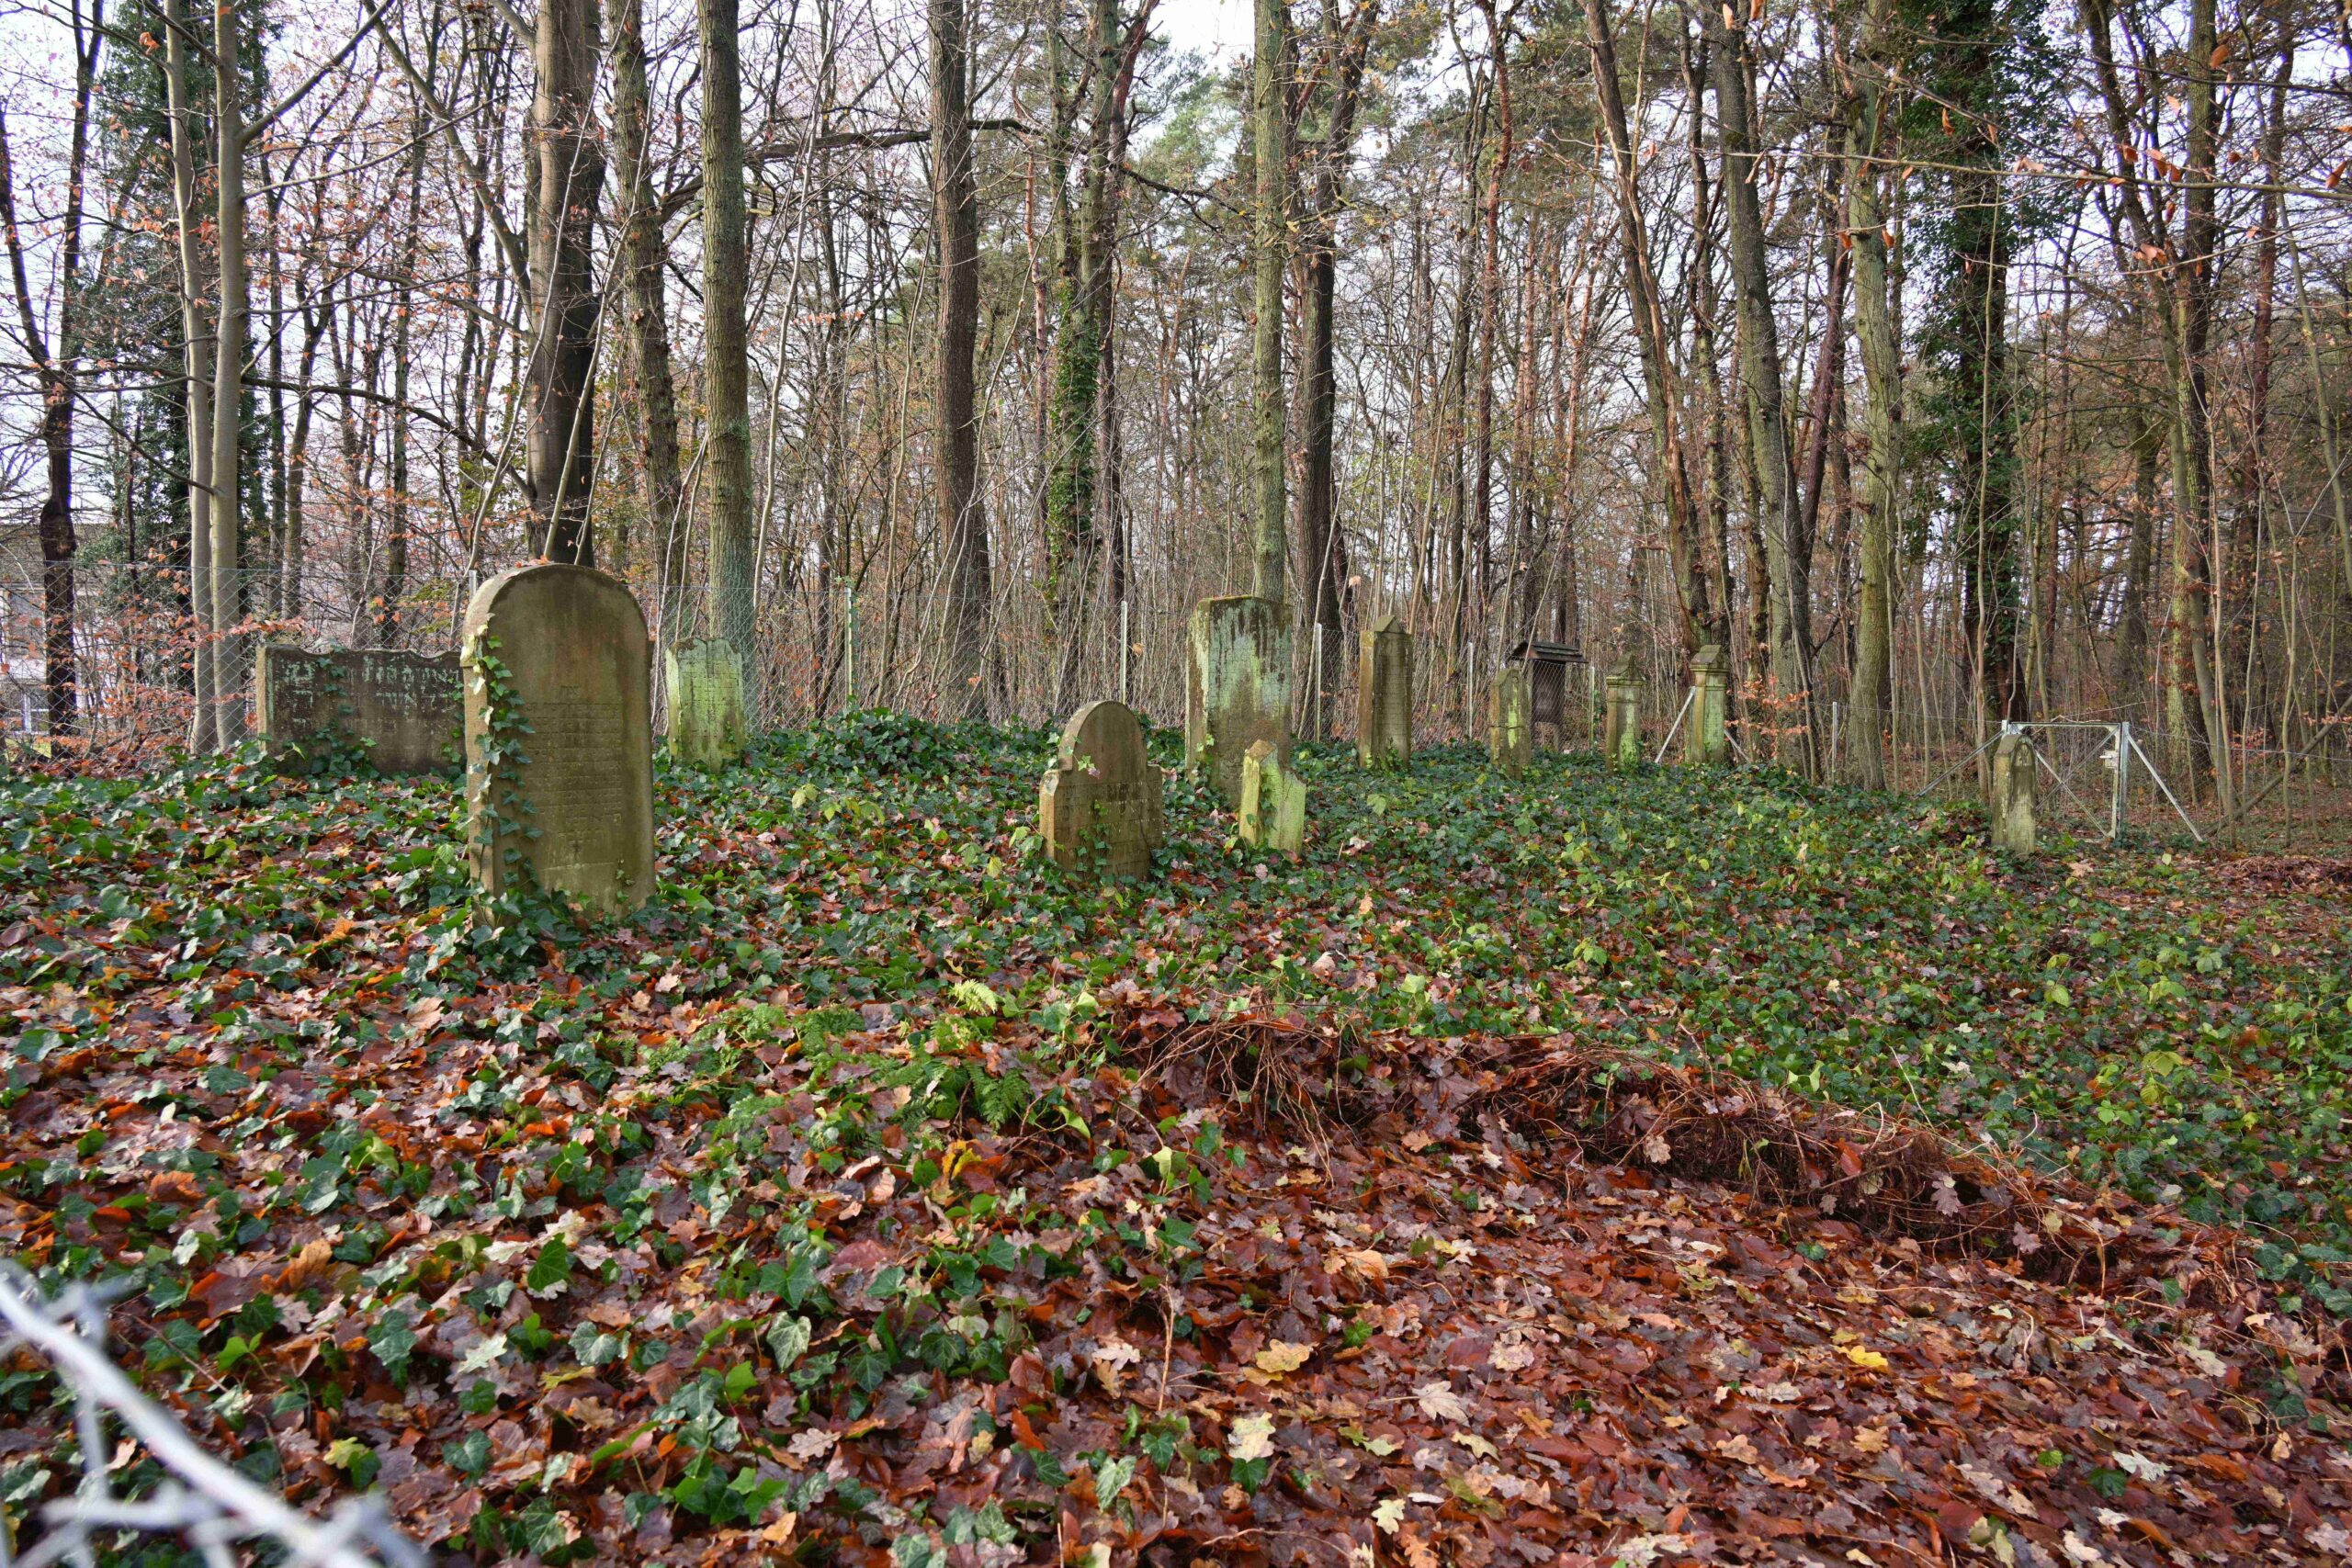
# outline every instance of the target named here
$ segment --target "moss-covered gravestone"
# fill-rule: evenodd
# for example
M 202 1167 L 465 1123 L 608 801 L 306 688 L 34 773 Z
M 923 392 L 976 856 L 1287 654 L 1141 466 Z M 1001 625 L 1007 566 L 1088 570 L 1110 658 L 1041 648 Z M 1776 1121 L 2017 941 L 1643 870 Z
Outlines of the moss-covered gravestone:
M 1081 707 L 1064 728 L 1055 760 L 1041 782 L 1039 792 L 1040 829 L 1049 858 L 1067 870 L 1094 869 L 1108 876 L 1140 878 L 1150 874 L 1153 853 L 1164 840 L 1163 779 L 1159 770 L 1148 760 L 1143 728 L 1133 712 L 1121 703 L 1104 699 Z
M 1251 845 L 1295 857 L 1303 852 L 1306 819 L 1306 785 L 1275 749 L 1263 741 L 1253 743 L 1244 759 L 1242 795 L 1237 816 L 1239 838 Z
M 1210 782 L 1228 807 L 1239 803 L 1243 763 L 1250 746 L 1262 740 L 1286 757 L 1290 748 L 1291 643 L 1287 608 L 1282 604 L 1248 595 L 1202 600 L 1192 612 L 1187 646 L 1185 742 L 1187 765 Z
M 729 642 L 722 638 L 705 638 L 672 648 L 664 652 L 667 690 L 666 731 L 673 755 L 684 762 L 707 769 L 724 768 L 741 759 L 747 743 L 748 731 L 742 661 Z
M 1405 766 L 1411 761 L 1412 639 L 1393 613 L 1381 615 L 1362 634 L 1359 671 L 1358 747 L 1360 763 L 1368 770 Z
M 1524 663 L 1505 666 L 1498 674 L 1489 692 L 1489 751 L 1491 766 L 1509 776 L 1516 776 L 1524 772 L 1532 761 L 1533 738 L 1532 673 Z
M 1991 839 L 1994 848 L 2019 856 L 2031 856 L 2036 851 L 2036 756 L 2031 741 L 2023 731 L 2006 729 L 1994 745 L 1992 770 Z
M 490 894 L 535 887 L 566 895 L 592 912 L 627 911 L 645 903 L 654 886 L 650 643 L 641 609 L 622 582 L 600 572 L 567 564 L 539 564 L 505 571 L 477 590 L 465 618 L 462 643 L 469 861 L 478 885 Z
M 1647 683 L 1628 654 L 1606 678 L 1607 705 L 1604 737 L 1604 756 L 1611 765 L 1623 770 L 1638 767 L 1643 761 L 1641 701 Z
M 1691 689 L 1684 759 L 1690 764 L 1717 765 L 1728 761 L 1727 719 L 1728 664 L 1721 645 L 1711 643 L 1701 649 L 1692 664 Z
M 377 770 L 387 774 L 424 773 L 445 769 L 462 729 L 459 671 L 456 653 L 430 655 L 380 648 L 313 651 L 288 645 L 267 645 L 257 654 L 256 692 L 262 733 L 274 763 L 291 772 L 308 769 L 335 747 L 358 747 Z

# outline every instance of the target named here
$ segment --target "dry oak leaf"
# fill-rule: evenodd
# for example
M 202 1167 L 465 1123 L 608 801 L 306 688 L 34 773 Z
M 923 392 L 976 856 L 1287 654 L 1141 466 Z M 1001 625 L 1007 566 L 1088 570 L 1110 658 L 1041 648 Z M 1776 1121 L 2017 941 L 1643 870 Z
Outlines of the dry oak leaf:
M 1844 1349 L 1848 1359 L 1858 1368 L 1870 1371 L 1887 1371 L 1891 1365 L 1884 1354 L 1858 1344 L 1849 1346 Z
M 1256 1370 L 1272 1379 L 1277 1379 L 1297 1370 L 1312 1357 L 1315 1348 L 1310 1344 L 1275 1340 L 1258 1352 L 1253 1359 Z
M 1234 1424 L 1229 1434 L 1227 1451 L 1229 1457 L 1237 1461 L 1245 1461 L 1267 1459 L 1272 1455 L 1273 1418 L 1262 1412 L 1241 1416 Z

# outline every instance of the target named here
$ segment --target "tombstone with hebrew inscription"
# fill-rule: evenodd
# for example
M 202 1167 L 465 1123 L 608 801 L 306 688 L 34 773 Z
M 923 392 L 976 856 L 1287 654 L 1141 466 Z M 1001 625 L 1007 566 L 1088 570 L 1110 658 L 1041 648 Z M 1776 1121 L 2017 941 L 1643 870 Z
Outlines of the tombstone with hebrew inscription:
M 369 763 L 385 775 L 433 773 L 448 766 L 461 730 L 459 676 L 457 654 L 428 655 L 395 649 L 366 649 L 313 651 L 288 645 L 267 645 L 257 654 L 256 688 L 261 730 L 275 765 L 290 773 L 314 769 L 331 753 L 345 747 L 364 752 Z
M 1094 870 L 1108 877 L 1141 878 L 1150 874 L 1153 853 L 1164 838 L 1163 779 L 1147 756 L 1143 728 L 1132 711 L 1117 701 L 1103 700 L 1086 705 L 1069 722 L 1039 788 L 1040 831 L 1049 858 L 1067 870 Z
M 1290 750 L 1291 637 L 1287 607 L 1280 602 L 1243 595 L 1205 599 L 1196 604 L 1188 625 L 1185 738 L 1187 765 L 1210 783 L 1227 807 L 1238 807 L 1243 766 L 1250 747 L 1261 739 L 1286 756 Z
M 650 645 L 642 611 L 623 583 L 601 572 L 560 563 L 512 569 L 482 585 L 469 604 L 463 632 L 469 856 L 477 884 L 489 893 L 536 888 L 567 896 L 594 913 L 624 912 L 642 905 L 654 890 Z

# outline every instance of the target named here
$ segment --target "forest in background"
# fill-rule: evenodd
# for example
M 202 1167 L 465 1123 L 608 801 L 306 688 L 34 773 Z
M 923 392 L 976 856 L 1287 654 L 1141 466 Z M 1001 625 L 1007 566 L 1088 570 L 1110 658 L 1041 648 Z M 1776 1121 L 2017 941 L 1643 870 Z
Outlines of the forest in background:
M 2333 773 L 2352 700 L 2352 523 L 2345 492 L 2352 24 L 2335 4 L 1758 4 L 1259 5 L 1248 59 L 1187 52 L 1154 3 L 570 0 L 224 6 L 46 0 L 11 15 L 0 188 L 7 239 L 6 529 L 11 669 L 32 671 L 26 721 L 110 754 L 232 745 L 245 728 L 249 652 L 263 638 L 446 649 L 473 584 L 535 555 L 590 561 L 629 581 L 664 643 L 716 633 L 748 649 L 761 719 L 788 724 L 858 704 L 1041 719 L 1115 687 L 1124 637 L 1138 704 L 1165 720 L 1180 698 L 1182 620 L 1200 597 L 1257 588 L 1294 606 L 1303 728 L 1343 728 L 1357 629 L 1388 611 L 1417 633 L 1423 723 L 1468 728 L 1498 658 L 1531 635 L 1644 669 L 1661 718 L 1701 646 L 1729 649 L 1744 750 L 1872 784 L 1900 759 L 1950 760 L 2005 719 L 2131 718 L 2176 777 L 2222 810 L 2297 763 Z

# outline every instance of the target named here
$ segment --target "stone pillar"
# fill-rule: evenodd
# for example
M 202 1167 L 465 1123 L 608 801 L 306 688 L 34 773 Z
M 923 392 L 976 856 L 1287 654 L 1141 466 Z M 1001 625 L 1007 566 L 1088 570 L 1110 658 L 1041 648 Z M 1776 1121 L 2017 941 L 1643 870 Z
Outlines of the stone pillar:
M 1245 842 L 1296 858 L 1303 850 L 1306 813 L 1306 784 L 1271 745 L 1262 740 L 1253 744 L 1244 759 L 1242 795 L 1238 813 L 1238 834 Z
M 666 731 L 673 757 L 692 766 L 719 770 L 741 760 L 747 745 L 748 734 L 742 661 L 727 639 L 711 637 L 672 647 L 664 654 L 668 698 Z
M 1279 602 L 1241 595 L 1203 600 L 1191 615 L 1187 646 L 1185 743 L 1187 766 L 1211 783 L 1227 807 L 1238 807 L 1243 764 L 1250 746 L 1263 740 L 1286 758 L 1290 746 L 1290 631 L 1287 607 Z
M 1516 777 L 1526 770 L 1532 759 L 1533 732 L 1531 673 L 1524 664 L 1511 664 L 1498 671 L 1489 693 L 1489 751 L 1491 766 L 1506 775 Z
M 1701 765 L 1721 765 L 1729 760 L 1726 725 L 1727 710 L 1728 662 L 1721 645 L 1710 644 L 1702 648 L 1693 660 L 1691 693 L 1686 722 L 1686 762 Z
M 1606 678 L 1607 698 L 1604 754 L 1610 765 L 1622 769 L 1636 768 L 1643 761 L 1641 703 L 1646 683 L 1629 653 Z
M 1048 856 L 1067 871 L 1094 869 L 1106 877 L 1141 878 L 1150 874 L 1153 853 L 1164 840 L 1163 781 L 1159 770 L 1148 761 L 1143 728 L 1132 711 L 1116 701 L 1097 701 L 1079 710 L 1062 731 L 1055 762 L 1046 773 L 1039 788 L 1040 830 Z
M 621 581 L 592 569 L 548 563 L 513 569 L 482 584 L 469 605 L 461 639 L 469 857 L 476 882 L 488 894 L 535 888 L 569 896 L 593 913 L 634 910 L 654 887 L 650 642 L 640 607 Z
M 2032 856 L 2036 848 L 2036 757 L 2030 739 L 2022 730 L 2006 729 L 1994 744 L 1992 773 L 1991 840 L 1995 849 L 2019 856 Z
M 1408 765 L 1411 754 L 1412 639 L 1393 613 L 1382 615 L 1363 631 L 1359 668 L 1358 748 L 1360 763 L 1368 770 Z

